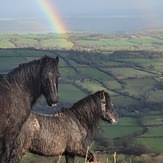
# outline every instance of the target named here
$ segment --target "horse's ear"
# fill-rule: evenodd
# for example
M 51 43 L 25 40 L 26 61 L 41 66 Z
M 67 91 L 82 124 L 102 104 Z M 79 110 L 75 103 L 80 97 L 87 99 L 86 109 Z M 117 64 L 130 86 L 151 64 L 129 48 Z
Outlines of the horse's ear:
M 102 100 L 105 96 L 105 91 L 103 90 L 101 91 L 100 92 L 100 97 Z
M 59 58 L 58 55 L 55 59 L 57 64 L 59 63 Z

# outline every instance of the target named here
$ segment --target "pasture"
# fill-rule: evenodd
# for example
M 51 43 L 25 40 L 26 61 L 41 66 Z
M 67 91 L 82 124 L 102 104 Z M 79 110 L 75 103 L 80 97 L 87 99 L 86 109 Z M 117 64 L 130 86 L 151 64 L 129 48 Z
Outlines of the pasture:
M 142 143 L 151 147 L 154 151 L 158 152 L 159 151 L 163 151 L 162 145 L 163 139 L 163 118 L 162 114 L 158 111 L 152 111 L 150 112 L 146 115 L 144 116 L 143 121 L 143 125 L 147 127 L 147 132 L 142 135 L 138 136 L 136 139 L 136 140 L 138 143 Z
M 70 49 L 78 47 L 80 47 L 80 49 L 90 49 L 111 50 L 138 50 L 161 51 L 163 50 L 163 46 L 162 33 L 158 32 L 154 32 L 151 34 L 133 34 L 123 35 L 91 34 L 78 33 L 72 34 L 74 33 L 62 34 L 55 34 L 51 33 L 45 34 L 1 34 L 0 37 L 0 48 L 5 48 L 24 47 L 39 47 L 60 49 L 62 48 L 66 49 Z
M 117 124 L 113 126 L 109 125 L 106 123 L 102 123 L 102 131 L 103 135 L 109 138 L 117 138 L 129 135 L 137 132 L 141 132 L 142 131 L 142 127 L 138 124 L 137 118 L 126 117 L 122 117 Z
M 71 84 L 60 84 L 59 87 L 59 96 L 60 100 L 67 103 L 71 103 L 71 104 L 81 99 L 87 95 L 85 92 L 83 92 L 78 88 Z
M 124 57 L 111 58 L 114 53 L 114 50 L 130 50 L 135 49 L 139 50 L 144 49 L 146 50 L 159 51 L 163 50 L 162 46 L 156 43 L 162 43 L 162 41 L 159 37 L 155 38 L 146 36 L 129 38 L 105 36 L 109 38 L 104 38 L 100 35 L 92 37 L 86 34 L 67 34 L 63 35 L 49 34 L 23 34 L 19 35 L 0 35 L 0 49 L 0 61 L 0 72 L 5 73 L 16 67 L 21 63 L 28 62 L 34 59 L 37 59 L 45 55 L 57 57 L 55 56 L 60 56 L 59 69 L 62 78 L 59 81 L 59 95 L 61 103 L 65 103 L 70 105 L 89 94 L 87 92 L 94 92 L 102 89 L 108 92 L 111 96 L 113 103 L 116 107 L 122 106 L 127 108 L 129 106 L 137 103 L 140 99 L 149 102 L 162 102 L 163 93 L 162 88 L 162 81 L 163 66 L 162 51 L 158 58 L 142 57 Z M 162 118 L 162 113 L 161 111 L 157 114 L 149 113 L 144 116 L 144 125 L 148 127 L 148 131 L 136 138 L 137 142 L 148 145 L 155 151 L 162 151 L 163 142 L 162 139 L 163 134 L 162 132 L 162 122 L 158 120 Z M 132 118 L 138 113 L 132 112 L 129 117 L 121 117 L 118 124 L 114 126 L 109 125 L 105 123 L 102 123 L 102 132 L 104 136 L 113 139 L 118 137 L 127 136 L 128 134 L 141 133 L 143 128 L 138 122 L 138 118 Z M 100 56 L 93 53 L 80 54 L 74 51 L 69 51 L 69 49 L 75 49 L 79 46 L 81 50 L 87 49 L 100 50 L 100 54 L 105 56 L 107 60 L 98 57 Z M 25 49 L 22 47 L 35 47 L 39 49 Z M 55 49 L 62 49 L 62 51 L 55 51 Z M 77 55 L 77 59 L 71 55 Z M 12 44 L 14 39 L 16 44 Z

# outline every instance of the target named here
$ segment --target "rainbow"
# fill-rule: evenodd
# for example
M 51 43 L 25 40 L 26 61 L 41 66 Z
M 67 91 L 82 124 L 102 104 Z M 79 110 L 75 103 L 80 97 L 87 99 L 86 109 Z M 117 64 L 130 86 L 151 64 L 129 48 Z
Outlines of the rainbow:
M 49 24 L 53 30 L 55 34 L 56 33 L 66 33 L 67 31 L 64 24 L 63 24 L 62 20 L 59 15 L 59 14 L 56 9 L 55 7 L 54 9 L 54 5 L 51 4 L 49 0 L 37 0 L 38 2 L 38 4 L 40 8 L 45 15 L 48 20 Z

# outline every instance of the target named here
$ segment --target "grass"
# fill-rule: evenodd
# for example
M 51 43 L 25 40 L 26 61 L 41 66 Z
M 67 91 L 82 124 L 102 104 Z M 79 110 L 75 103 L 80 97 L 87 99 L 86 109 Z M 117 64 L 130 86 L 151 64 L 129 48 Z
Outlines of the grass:
M 65 61 L 66 60 L 64 60 L 61 58 L 59 58 L 59 66 L 60 68 L 65 67 L 69 68 L 67 67 L 69 67 Z
M 59 47 L 62 48 L 60 47 L 67 49 L 71 49 L 73 47 L 73 43 L 71 42 L 69 42 L 65 39 L 60 39 L 56 38 L 58 39 L 49 39 L 43 40 L 40 42 L 42 46 L 49 47 Z
M 60 163 L 65 163 L 66 161 L 65 162 L 65 157 L 61 155 L 52 157 L 44 157 L 30 153 L 26 153 L 20 162 L 21 163 L 31 163 L 29 162 L 42 163 L 47 162 L 49 163 L 53 162 Z M 94 154 L 94 161 L 91 163 L 116 163 L 117 159 L 121 158 L 121 155 L 117 155 L 117 154 L 115 151 L 112 155 L 102 154 L 103 155 L 99 154 Z M 91 149 L 94 142 L 92 144 L 87 147 L 86 154 L 85 158 L 79 157 L 75 157 L 74 163 L 75 162 L 86 163 L 88 163 L 88 153 Z
M 81 72 L 80 73 L 85 75 L 89 78 L 97 79 L 101 80 L 105 80 L 103 81 L 107 80 L 111 80 L 114 78 L 112 76 L 108 75 L 107 74 L 100 71 L 94 68 L 90 68 L 92 67 L 88 68 L 79 68 L 77 69 Z
M 116 106 L 126 106 L 127 107 L 129 105 L 133 104 L 137 102 L 137 100 L 133 99 L 132 98 L 121 95 L 117 95 L 119 96 L 112 96 L 112 100 L 114 104 L 115 102 Z
M 120 118 L 118 123 L 114 125 L 110 125 L 106 123 L 103 122 L 101 126 L 102 126 L 102 129 L 103 135 L 109 138 L 116 138 L 124 136 L 126 136 L 133 133 L 142 131 L 142 128 L 138 123 L 136 118 L 126 117 L 122 117 L 124 118 Z
M 125 91 L 127 91 L 131 94 L 130 95 L 138 97 L 145 97 L 146 93 L 152 89 L 153 89 L 153 88 L 157 83 L 157 81 L 155 79 L 151 78 L 139 78 L 135 79 L 130 79 L 126 80 L 125 79 L 126 83 L 124 86 Z
M 38 41 L 32 38 L 20 37 L 16 42 L 16 43 L 28 45 L 26 46 L 32 46 L 39 43 L 38 42 Z
M 91 81 L 83 83 L 81 83 L 82 87 L 85 88 L 86 88 L 92 92 L 95 92 L 100 90 L 104 90 L 108 92 L 111 96 L 116 95 L 118 94 L 112 91 L 108 90 L 104 87 L 98 82 L 94 80 L 91 80 Z
M 15 45 L 12 43 L 7 39 L 1 39 L 0 37 L 0 48 L 15 48 Z
M 17 47 L 12 43 L 10 42 L 11 38 L 17 45 L 17 46 L 28 47 L 34 47 L 38 46 L 49 47 L 54 47 L 61 48 L 70 49 L 72 48 L 74 44 L 71 42 L 67 41 L 67 35 L 65 34 L 27 34 L 16 34 L 18 35 L 13 34 L 7 35 L 8 34 L 4 35 L 0 35 L 0 48 L 12 48 Z
M 103 43 L 104 42 L 111 47 L 124 48 L 128 49 L 126 48 L 130 47 L 133 47 L 135 45 L 133 43 L 129 42 L 128 38 L 117 38 L 119 39 L 116 38 L 114 39 L 102 39 Z
M 81 99 L 85 97 L 86 96 L 88 95 L 86 94 L 76 87 L 74 85 L 70 84 L 59 84 L 59 97 L 61 102 L 65 102 L 73 104 L 75 102 L 76 102 Z
M 142 135 L 138 136 L 136 139 L 137 142 L 140 143 L 150 146 L 152 150 L 154 150 L 156 152 L 161 151 L 162 153 L 163 149 L 162 147 L 163 145 L 163 124 L 162 120 L 163 118 L 162 114 L 159 111 L 155 112 L 157 111 L 154 111 L 150 112 L 146 115 L 145 116 L 143 121 L 143 125 L 147 126 L 147 132 L 146 132 Z
M 156 114 L 154 113 L 156 112 L 153 113 L 154 115 L 151 115 L 151 113 L 145 116 L 144 119 L 144 123 L 142 124 L 147 125 L 158 125 L 162 124 L 163 126 L 163 120 L 162 122 L 163 117 L 161 113 L 160 112 Z
M 163 140 L 163 126 L 151 126 L 153 127 L 148 127 L 148 131 L 144 134 L 143 133 L 143 137 L 157 137 L 154 139 L 159 139 L 159 137 L 162 137 Z
M 20 56 L 31 57 L 41 57 L 46 55 L 50 56 L 54 56 L 53 57 L 57 55 L 52 53 L 52 52 L 40 50 L 32 50 L 20 49 L 18 50 L 14 50 L 15 52 L 16 53 L 20 55 Z
M 88 89 L 92 91 L 93 92 L 95 92 L 99 90 L 106 90 L 100 83 L 94 80 L 91 80 L 91 81 L 83 83 L 82 84 L 83 87 Z
M 0 57 L 12 57 L 21 56 L 14 51 L 15 50 L 5 49 L 0 49 Z
M 125 61 L 133 63 L 137 63 L 145 65 L 143 64 L 150 64 L 159 62 L 155 59 L 139 58 L 131 58 L 127 59 L 117 59 L 120 61 Z
M 123 67 L 125 68 L 109 68 L 109 72 L 110 70 L 111 72 L 114 76 L 118 77 L 118 79 L 125 79 L 133 77 L 132 78 L 148 77 L 153 77 L 154 75 L 147 72 L 142 71 L 132 68 L 127 68 Z
M 152 71 L 161 72 L 163 71 L 163 59 L 161 58 L 157 59 L 157 58 L 148 59 L 150 58 L 146 59 L 148 58 L 131 58 L 127 59 L 118 59 L 118 61 L 124 62 L 128 62 L 132 63 L 137 64 L 140 66 L 141 66 L 146 69 L 152 72 Z
M 89 66 L 85 64 L 80 63 L 82 64 L 80 64 L 72 60 L 68 60 L 70 61 L 68 62 L 76 68 L 89 68 Z
M 157 90 L 155 91 L 150 91 L 148 99 L 148 101 L 158 102 L 162 102 L 163 98 L 162 94 L 163 96 L 163 90 Z
M 89 65 L 81 64 L 69 59 L 69 52 L 59 52 L 60 56 L 62 56 L 65 60 L 60 57 L 59 69 L 62 79 L 65 79 L 67 83 L 72 83 L 69 79 L 74 80 L 78 76 L 82 75 L 86 78 L 91 78 L 90 82 L 85 82 L 79 83 L 82 87 L 90 90 L 93 92 L 103 89 L 108 91 L 112 98 L 113 103 L 117 106 L 127 106 L 136 103 L 137 101 L 129 97 L 121 95 L 112 91 L 106 89 L 114 89 L 123 93 L 123 92 L 127 91 L 131 95 L 138 97 L 145 97 L 147 91 L 150 91 L 147 101 L 162 102 L 162 97 L 163 91 L 155 89 L 158 83 L 155 78 L 156 76 L 149 73 L 143 71 L 137 70 L 134 67 L 130 68 L 125 68 L 126 62 L 135 63 L 144 66 L 145 70 L 163 72 L 163 59 L 161 58 L 150 59 L 142 58 L 127 59 L 104 61 L 101 62 L 101 66 L 108 66 L 108 68 L 104 67 L 99 67 L 106 71 L 111 72 L 114 76 L 125 81 L 124 87 L 116 80 L 111 76 L 94 68 Z M 16 37 L 20 43 L 31 45 L 36 43 L 40 38 L 39 44 L 47 48 L 52 47 L 64 48 L 68 49 L 73 47 L 67 39 L 68 37 L 73 35 L 60 35 L 47 34 L 43 35 L 37 34 L 31 34 L 29 35 L 0 35 L 0 45 L 4 48 L 8 47 L 12 48 L 13 46 L 9 41 L 9 39 Z M 48 51 L 36 50 L 16 49 L 0 49 L 0 68 L 1 72 L 5 72 L 13 68 L 17 67 L 19 63 L 27 62 L 45 55 L 52 56 L 58 55 Z M 144 47 L 152 49 L 154 44 L 150 39 L 150 36 L 145 38 L 133 39 L 123 38 L 113 39 L 102 39 L 100 38 L 93 41 L 87 40 L 83 41 L 82 45 L 89 45 L 100 48 L 118 48 L 122 49 L 127 48 L 136 48 L 133 46 L 138 46 L 138 49 Z M 137 119 L 132 118 L 128 117 L 124 117 L 120 119 L 118 124 L 113 126 L 108 124 L 102 124 L 103 133 L 110 138 L 114 138 L 142 131 L 142 127 L 137 123 Z M 63 102 L 72 104 L 82 98 L 86 96 L 87 94 L 72 84 L 61 84 L 60 82 L 59 89 L 60 101 Z M 137 141 L 151 146 L 155 150 L 161 150 L 162 142 L 163 138 L 147 138 L 147 136 L 162 136 L 162 127 L 157 126 L 155 127 L 148 127 L 149 131 L 145 134 L 146 138 L 137 138 Z M 156 115 L 152 115 L 148 114 L 150 115 L 145 116 L 145 124 L 148 125 L 152 124 L 156 125 L 161 122 L 156 121 L 160 116 Z M 80 72 L 76 73 L 73 68 L 64 61 L 66 60 Z M 113 52 L 109 50 L 105 50 L 105 55 L 112 55 Z M 76 39 L 87 35 L 82 34 L 78 35 L 73 34 Z M 87 59 L 79 55 L 78 57 L 82 59 L 83 62 Z M 104 85 L 96 81 L 96 79 L 102 81 Z M 157 42 L 157 39 L 153 41 Z M 160 82 L 162 82 L 160 78 Z M 104 84 L 106 87 L 105 89 Z
M 114 79 L 115 80 L 107 80 L 102 82 L 106 85 L 104 86 L 107 86 L 107 88 L 112 89 L 119 91 L 122 91 L 122 86 L 118 81 Z
M 129 161 L 129 163 L 132 163 L 132 161 L 130 157 L 126 155 L 118 154 L 116 153 L 118 152 L 113 152 L 113 154 L 94 154 L 94 161 L 90 163 L 116 163 L 123 160 L 124 162 Z M 30 153 L 26 153 L 20 162 L 21 163 L 28 163 L 32 162 L 39 163 L 43 163 L 47 162 L 50 163 L 54 162 L 59 163 L 65 163 L 66 161 L 64 156 L 62 155 L 57 156 L 53 157 L 44 157 Z M 92 144 L 87 147 L 86 154 L 85 158 L 80 157 L 76 156 L 74 162 L 79 163 L 88 163 L 87 159 L 88 157 L 88 153 L 91 149 L 94 142 Z
M 10 70 L 15 68 L 16 67 L 21 63 L 27 62 L 26 61 L 24 57 L 14 57 L 16 58 L 8 57 L 2 57 L 4 58 L 0 58 L 0 68 L 1 72 L 4 71 L 6 72 Z
M 59 72 L 60 70 L 60 75 L 63 79 L 67 78 L 66 79 L 68 78 L 71 79 L 72 77 L 72 79 L 78 74 L 74 71 L 75 70 L 69 67 L 60 67 L 60 68 Z
M 127 49 L 130 48 L 130 49 L 134 47 L 134 43 L 130 42 L 129 42 L 128 38 L 106 38 L 108 39 L 99 38 L 92 40 L 91 38 L 89 39 L 85 39 L 87 40 L 81 39 L 83 40 L 77 40 L 76 43 L 81 46 L 94 47 L 110 48 L 115 49 L 113 48 L 121 49 L 119 48 L 123 49 Z
M 115 36 L 110 35 L 94 34 L 75 33 L 59 34 L 52 33 L 40 34 L 23 34 L 19 33 L 21 34 L 0 34 L 0 47 L 5 48 L 12 48 L 16 46 L 10 42 L 11 39 L 15 40 L 19 45 L 24 46 L 24 44 L 28 45 L 29 46 L 34 46 L 32 45 L 48 47 L 63 48 L 69 49 L 73 48 L 73 43 L 74 41 L 77 46 L 79 46 L 83 49 L 87 47 L 89 49 L 96 48 L 94 49 L 98 48 L 102 50 L 155 50 L 163 50 L 163 45 L 162 47 L 163 41 L 161 35 L 161 33 L 157 34 L 154 34 L 150 36 L 140 35 L 132 37 L 131 35 L 125 36 L 127 35 Z M 106 54 L 110 54 L 107 51 Z M 71 41 L 70 40 L 73 40 L 73 42 Z M 70 37 L 71 39 L 69 40 Z
M 162 39 L 151 36 L 145 36 L 133 37 L 131 38 L 130 36 L 126 37 L 120 36 L 122 37 L 115 36 L 117 37 L 109 37 L 109 36 L 105 38 L 98 36 L 99 37 L 94 37 L 93 39 L 90 37 L 85 36 L 86 38 L 85 40 L 84 37 L 81 37 L 81 38 L 77 36 L 78 37 L 73 36 L 76 40 L 76 44 L 84 48 L 85 47 L 91 47 L 98 48 L 96 47 L 103 49 L 105 48 L 115 50 L 124 50 L 126 49 L 131 50 L 135 50 L 139 49 L 144 50 L 142 49 L 151 50 L 163 50 L 163 47 L 161 46 L 163 42 Z
M 153 150 L 156 152 L 163 152 L 163 147 L 162 149 L 163 145 L 163 138 L 158 138 L 160 139 L 156 138 L 136 138 L 136 140 L 137 142 L 148 146 Z

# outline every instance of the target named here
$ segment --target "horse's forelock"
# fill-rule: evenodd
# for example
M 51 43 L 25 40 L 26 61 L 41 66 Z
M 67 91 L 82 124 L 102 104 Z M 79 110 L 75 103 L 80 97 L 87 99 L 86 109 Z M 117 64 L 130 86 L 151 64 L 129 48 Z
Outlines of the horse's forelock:
M 42 76 L 46 75 L 47 71 L 46 73 L 47 67 L 48 65 L 48 67 L 52 66 L 56 73 L 58 72 L 59 74 L 58 69 L 58 63 L 59 59 L 56 60 L 56 58 L 52 58 L 47 56 L 45 56 L 40 59 L 41 71 Z
M 47 56 L 43 56 L 40 60 L 41 66 L 43 67 L 52 63 L 56 63 L 55 64 L 53 64 L 57 66 L 59 61 L 58 55 L 56 58 L 54 58 Z

